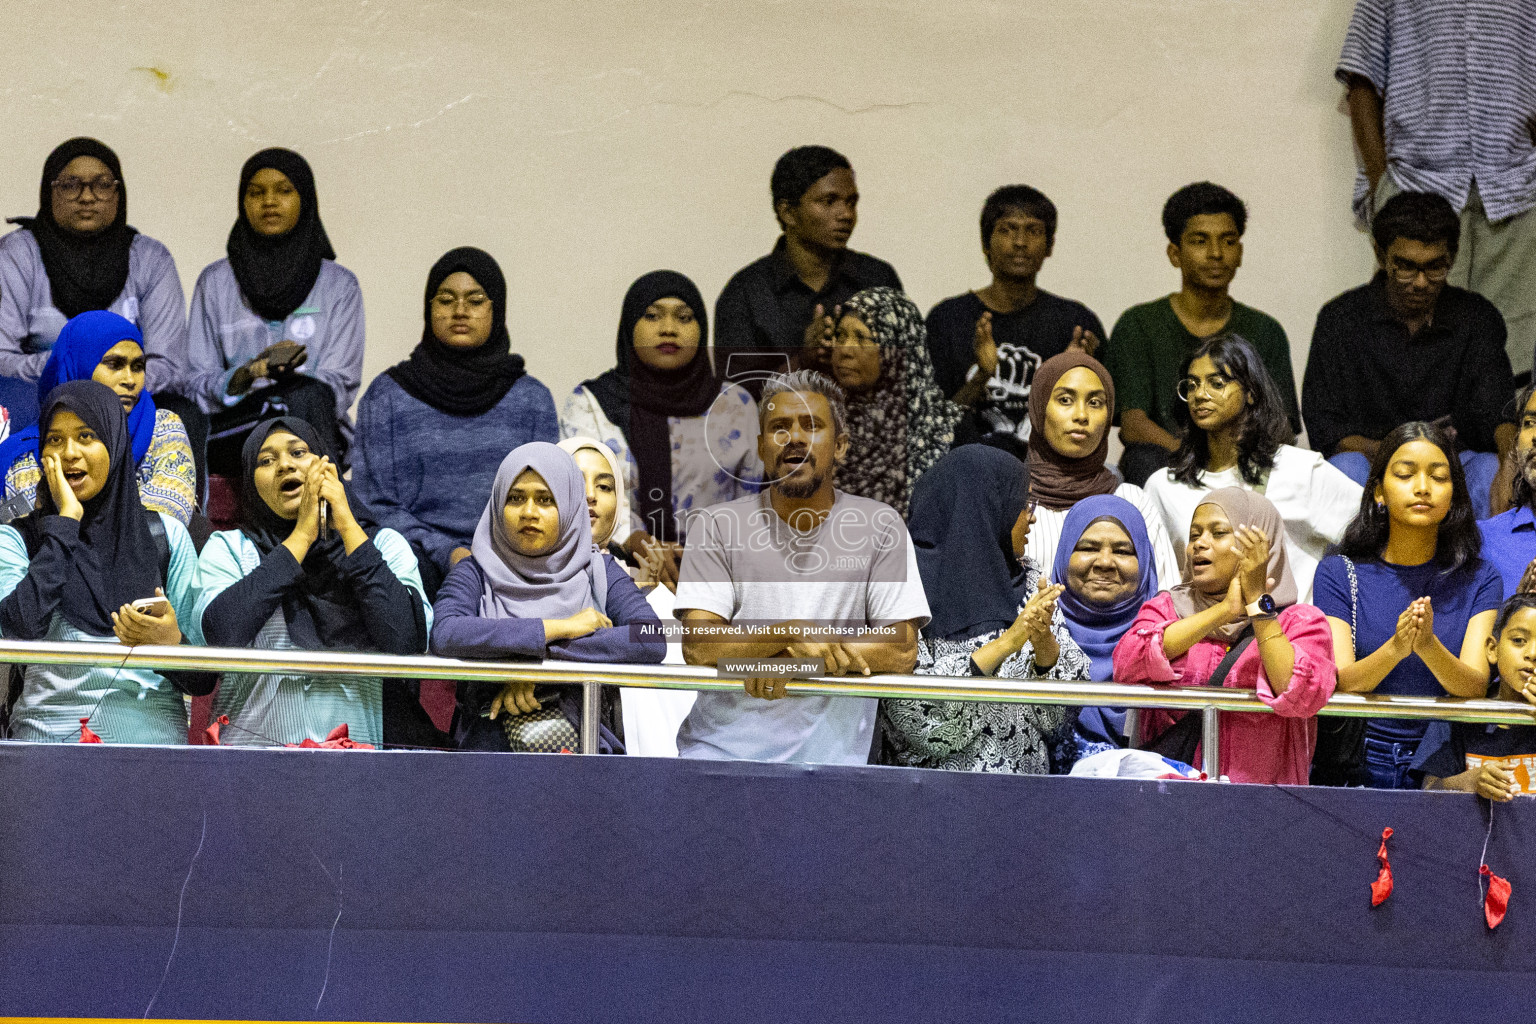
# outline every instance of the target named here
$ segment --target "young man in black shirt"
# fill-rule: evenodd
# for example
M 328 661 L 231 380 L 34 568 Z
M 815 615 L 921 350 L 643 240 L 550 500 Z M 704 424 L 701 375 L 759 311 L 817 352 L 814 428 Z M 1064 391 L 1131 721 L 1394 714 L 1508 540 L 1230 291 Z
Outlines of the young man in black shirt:
M 757 396 L 766 375 L 788 371 L 792 363 L 827 373 L 836 306 L 864 288 L 880 286 L 903 288 L 895 269 L 885 262 L 847 247 L 857 221 L 858 190 L 849 160 L 830 148 L 813 145 L 791 149 L 775 165 L 770 184 L 773 206 L 782 234 L 771 252 L 734 274 L 720 294 L 715 311 L 715 343 L 721 371 Z
M 939 387 L 968 412 L 956 431 L 956 445 L 994 434 L 1008 434 L 1027 441 L 1030 429 L 1026 405 L 1035 369 L 1045 360 L 1073 346 L 1093 355 L 1105 333 L 1099 320 L 1085 305 L 1038 289 L 1035 278 L 1053 250 L 1058 211 L 1044 194 L 1024 184 L 1001 187 L 989 196 L 981 212 L 982 253 L 993 276 L 990 286 L 939 302 L 927 316 L 927 341 Z
M 1402 192 L 1385 202 L 1372 221 L 1372 233 L 1379 269 L 1373 280 L 1330 301 L 1319 313 L 1304 374 L 1302 407 L 1311 445 L 1358 482 L 1364 482 L 1380 439 L 1400 424 L 1419 419 L 1450 427 L 1460 447 L 1470 495 L 1479 520 L 1506 506 L 1510 479 L 1507 459 L 1517 435 L 1511 404 L 1516 390 L 1506 347 L 1506 327 L 1497 307 L 1480 295 L 1446 284 L 1460 243 L 1460 219 L 1446 200 L 1431 193 Z

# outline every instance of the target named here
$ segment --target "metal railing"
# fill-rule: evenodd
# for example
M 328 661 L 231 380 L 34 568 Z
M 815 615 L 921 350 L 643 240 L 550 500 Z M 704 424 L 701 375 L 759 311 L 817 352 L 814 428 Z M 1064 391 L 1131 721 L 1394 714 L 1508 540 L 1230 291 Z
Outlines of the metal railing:
M 110 643 L 0 641 L 0 663 L 64 665 L 135 669 L 411 679 L 440 679 L 503 683 L 579 684 L 583 686 L 581 753 L 597 752 L 600 685 L 660 689 L 741 692 L 741 679 L 720 677 L 713 669 L 688 666 L 588 664 L 561 661 L 529 662 L 475 661 L 422 656 L 409 657 L 335 652 L 261 650 L 186 646 L 125 648 Z M 910 675 L 883 675 L 867 677 L 823 677 L 785 681 L 789 695 L 972 701 L 1199 711 L 1203 716 L 1202 769 L 1216 778 L 1219 764 L 1218 712 L 1274 713 L 1252 690 L 1197 687 L 1160 687 L 1111 683 Z M 1337 693 L 1318 714 L 1330 716 L 1440 720 L 1513 725 L 1536 725 L 1536 707 L 1504 701 Z

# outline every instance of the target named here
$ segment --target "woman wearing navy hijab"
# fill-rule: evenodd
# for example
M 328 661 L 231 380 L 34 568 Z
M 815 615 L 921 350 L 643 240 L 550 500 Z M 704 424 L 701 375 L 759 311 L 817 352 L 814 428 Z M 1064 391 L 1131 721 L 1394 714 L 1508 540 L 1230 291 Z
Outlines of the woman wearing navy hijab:
M 145 343 L 139 328 L 116 313 L 95 309 L 72 318 L 59 334 L 38 381 L 39 396 L 48 394 L 59 384 L 79 380 L 95 380 L 115 392 L 127 415 L 132 460 L 142 502 L 146 508 L 169 515 L 185 526 L 191 522 L 196 506 L 196 473 L 191 445 L 181 419 L 171 411 L 157 407 L 154 397 L 145 389 Z M 0 448 L 0 468 L 4 474 L 4 499 L 22 498 L 27 508 L 35 507 L 42 474 L 37 458 L 40 430 L 36 424 L 15 433 Z
M 1113 650 L 1144 604 L 1160 591 L 1155 552 L 1141 511 L 1129 501 L 1112 493 L 1084 497 L 1066 515 L 1055 554 L 1052 578 L 1066 586 L 1058 601 L 1068 631 L 1090 661 L 1090 679 L 1109 682 L 1113 677 Z M 1123 708 L 1091 707 L 1080 709 L 1076 727 L 1080 757 L 1125 745 Z

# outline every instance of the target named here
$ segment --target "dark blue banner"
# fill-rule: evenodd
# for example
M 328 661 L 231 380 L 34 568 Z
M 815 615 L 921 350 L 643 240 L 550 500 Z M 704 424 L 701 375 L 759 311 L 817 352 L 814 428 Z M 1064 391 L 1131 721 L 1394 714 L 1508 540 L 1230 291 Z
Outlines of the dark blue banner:
M 1497 807 L 1487 861 L 1514 886 L 1508 917 L 1495 932 L 1485 926 L 1477 883 L 1488 807 L 1467 794 L 1340 791 L 590 757 L 0 745 L 0 1014 L 115 1017 L 566 1022 L 1025 1021 L 1461 1021 L 1526 1018 L 1531 1011 L 1536 947 L 1536 803 Z M 1381 908 L 1369 905 L 1382 827 L 1391 826 L 1395 893 Z

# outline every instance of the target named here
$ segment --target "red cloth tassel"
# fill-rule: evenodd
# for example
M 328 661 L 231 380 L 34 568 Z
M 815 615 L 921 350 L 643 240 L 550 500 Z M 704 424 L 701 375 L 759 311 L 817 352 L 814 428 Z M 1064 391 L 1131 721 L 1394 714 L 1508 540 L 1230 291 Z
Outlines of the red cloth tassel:
M 221 715 L 205 729 L 205 733 L 208 745 L 221 745 L 220 740 L 220 730 L 222 726 L 229 724 L 229 719 L 227 715 Z
M 99 744 L 104 741 L 88 727 L 89 717 L 82 717 L 80 720 L 80 743 L 94 743 Z
M 360 743 L 351 740 L 349 734 L 349 727 L 347 723 L 342 723 L 336 727 L 329 733 L 324 741 L 318 743 L 308 737 L 299 744 L 286 744 L 286 746 L 313 749 L 323 748 L 328 749 L 374 749 L 372 744 Z
M 1391 896 L 1393 889 L 1393 875 L 1389 860 L 1387 848 L 1387 841 L 1393 834 L 1393 828 L 1388 827 L 1383 830 L 1381 843 L 1377 855 L 1379 866 L 1378 879 L 1371 883 L 1372 906 L 1378 906 Z
M 1487 865 L 1483 864 L 1480 868 L 1480 874 L 1488 880 L 1488 889 L 1484 900 L 1485 918 L 1490 929 L 1496 928 L 1504 919 L 1512 891 L 1512 887 L 1508 880 L 1493 873 Z

